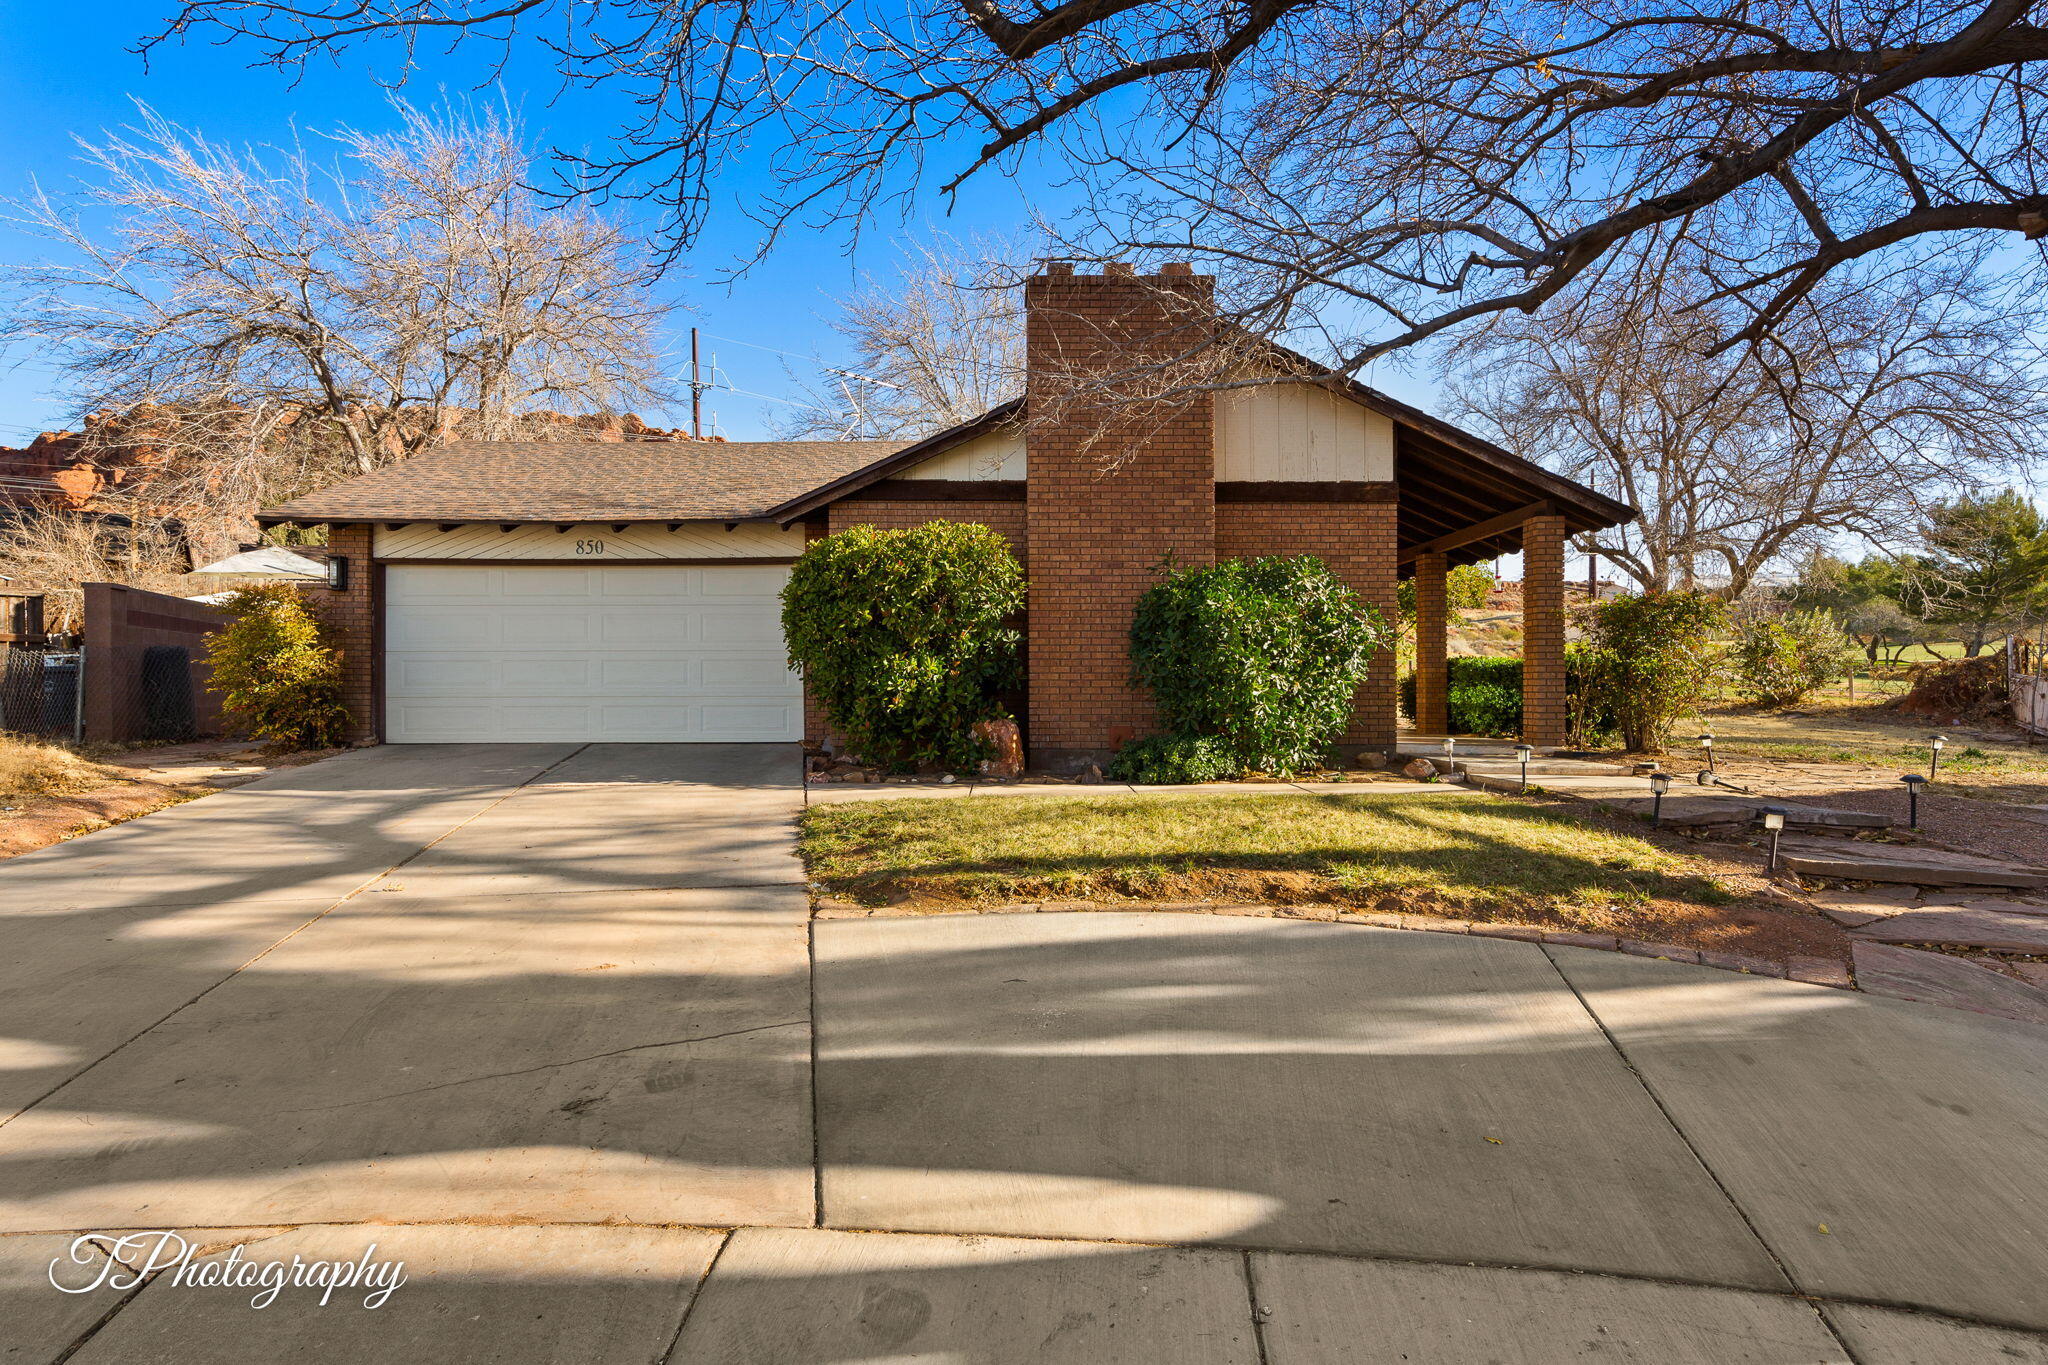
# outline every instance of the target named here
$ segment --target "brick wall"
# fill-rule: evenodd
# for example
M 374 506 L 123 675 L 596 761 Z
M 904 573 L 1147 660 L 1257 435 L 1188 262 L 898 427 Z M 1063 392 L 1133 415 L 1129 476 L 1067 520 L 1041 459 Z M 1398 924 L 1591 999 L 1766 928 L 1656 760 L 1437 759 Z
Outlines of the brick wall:
M 1088 382 L 1183 352 L 1195 343 L 1210 311 L 1214 280 L 1171 267 L 1161 275 L 1141 277 L 1114 267 L 1104 275 L 1080 275 L 1058 265 L 1026 284 L 1028 472 L 1026 538 L 1032 580 L 1027 729 L 1034 766 L 1070 770 L 1108 757 L 1120 741 L 1156 729 L 1150 698 L 1129 683 L 1128 633 L 1131 610 L 1165 556 L 1183 564 L 1212 563 L 1215 552 L 1213 398 L 1207 394 L 1169 404 L 1130 393 L 1090 391 Z
M 333 632 L 342 655 L 345 702 L 353 720 L 350 737 L 357 742 L 376 742 L 381 730 L 381 679 L 380 578 L 372 559 L 372 526 L 359 525 L 331 525 L 327 544 L 331 554 L 348 558 L 346 587 L 342 591 L 313 586 L 302 589 L 302 594 Z
M 1310 553 L 1326 561 L 1344 582 L 1393 622 L 1398 616 L 1394 503 L 1271 503 L 1221 503 L 1216 510 L 1215 551 L 1218 559 Z M 1376 654 L 1356 701 L 1352 725 L 1341 742 L 1348 748 L 1383 748 L 1394 743 L 1397 684 L 1394 652 L 1389 648 Z
M 1448 555 L 1439 553 L 1419 556 L 1414 564 L 1416 615 L 1414 636 L 1416 644 L 1416 729 L 1423 734 L 1442 734 L 1448 730 L 1447 698 L 1448 682 L 1447 640 L 1448 622 L 1447 591 Z
M 219 734 L 224 727 L 218 698 L 207 689 L 206 638 L 226 626 L 229 619 L 225 612 L 207 604 L 110 583 L 86 583 L 82 585 L 85 656 L 83 708 L 84 738 L 94 742 L 120 742 L 145 737 L 146 705 L 142 684 L 143 655 L 153 645 L 185 648 L 191 660 L 192 706 L 195 734 Z
M 1563 612 L 1565 519 L 1555 515 L 1532 517 L 1523 527 L 1524 580 L 1523 741 L 1538 746 L 1561 746 L 1566 740 L 1566 704 Z

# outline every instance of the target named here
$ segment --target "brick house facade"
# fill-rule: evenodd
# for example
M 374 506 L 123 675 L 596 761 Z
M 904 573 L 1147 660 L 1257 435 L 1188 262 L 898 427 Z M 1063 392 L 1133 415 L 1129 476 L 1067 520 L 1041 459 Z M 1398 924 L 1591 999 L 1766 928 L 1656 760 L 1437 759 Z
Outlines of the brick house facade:
M 1418 577 L 1418 727 L 1442 728 L 1442 576 L 1452 566 L 1526 548 L 1529 605 L 1526 728 L 1532 743 L 1564 740 L 1562 578 L 1565 537 L 1628 519 L 1633 511 L 1269 343 L 1231 336 L 1252 380 L 1231 386 L 1174 383 L 1175 367 L 1218 340 L 1209 279 L 1172 264 L 1152 276 L 1113 266 L 1098 275 L 1057 263 L 1025 283 L 1027 384 L 1024 398 L 917 442 L 646 443 L 627 447 L 503 443 L 450 447 L 268 511 L 267 522 L 326 522 L 332 551 L 352 563 L 346 589 L 320 596 L 345 645 L 349 698 L 364 739 L 825 739 L 825 717 L 768 659 L 780 645 L 771 601 L 776 576 L 808 540 L 858 524 L 901 529 L 939 518 L 988 524 L 1012 543 L 1029 579 L 1024 730 L 1034 766 L 1071 771 L 1156 728 L 1150 698 L 1129 682 L 1128 631 L 1132 608 L 1165 559 L 1182 565 L 1258 555 L 1315 554 L 1390 617 L 1400 576 Z M 1394 661 L 1379 657 L 1360 691 L 1346 747 L 1387 749 L 1395 737 Z

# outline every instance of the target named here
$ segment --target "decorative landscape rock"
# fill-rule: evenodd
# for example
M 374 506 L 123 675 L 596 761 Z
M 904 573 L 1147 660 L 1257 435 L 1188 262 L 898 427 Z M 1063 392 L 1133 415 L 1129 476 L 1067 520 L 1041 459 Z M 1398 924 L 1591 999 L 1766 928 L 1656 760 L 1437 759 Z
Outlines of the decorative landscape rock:
M 993 756 L 982 760 L 978 768 L 982 776 L 994 778 L 1015 778 L 1022 775 L 1025 763 L 1017 721 L 1005 719 L 976 722 L 971 728 L 971 734 L 993 750 Z

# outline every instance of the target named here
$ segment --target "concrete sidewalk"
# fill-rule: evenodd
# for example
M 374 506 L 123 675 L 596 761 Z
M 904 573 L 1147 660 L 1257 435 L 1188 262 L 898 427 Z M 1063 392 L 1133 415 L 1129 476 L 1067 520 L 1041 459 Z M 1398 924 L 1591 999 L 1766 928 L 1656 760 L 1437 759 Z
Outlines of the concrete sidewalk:
M 1759 977 L 1534 943 L 1298 921 L 1126 913 L 812 921 L 791 834 L 803 798 L 794 750 L 749 746 L 442 747 L 374 750 L 295 770 L 0 866 L 0 1172 L 0 1362 L 264 1365 L 280 1360 L 823 1365 L 846 1360 L 1263 1364 L 1502 1360 L 2047 1362 L 2048 1028 Z M 68 1295 L 47 1278 L 121 1277 L 79 1233 L 176 1229 L 200 1263 L 403 1260 L 408 1281 L 380 1309 L 294 1287 L 259 1312 L 247 1291 L 154 1279 Z

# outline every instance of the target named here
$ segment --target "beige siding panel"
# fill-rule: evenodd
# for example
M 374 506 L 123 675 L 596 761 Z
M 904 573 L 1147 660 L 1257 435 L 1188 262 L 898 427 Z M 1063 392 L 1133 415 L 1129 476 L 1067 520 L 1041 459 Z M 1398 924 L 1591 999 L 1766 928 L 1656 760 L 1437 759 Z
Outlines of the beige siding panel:
M 506 532 L 495 525 L 463 525 L 445 531 L 424 523 L 375 530 L 375 553 L 379 559 L 586 560 L 594 562 L 726 558 L 793 558 L 804 549 L 802 528 L 785 529 L 764 523 L 738 523 L 728 530 L 722 522 L 685 522 L 672 531 L 660 524 L 632 524 L 619 531 L 606 524 L 579 524 L 560 532 L 551 524 L 521 524 Z
M 897 474 L 897 478 L 965 481 L 1014 481 L 1026 478 L 1025 444 L 1022 432 L 1010 427 L 978 436 Z
M 1215 429 L 1216 479 L 1220 482 L 1289 482 L 1388 481 L 1393 478 L 1393 423 L 1389 418 L 1319 386 L 1296 383 L 1279 383 L 1220 392 L 1217 396 Z

